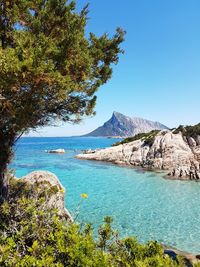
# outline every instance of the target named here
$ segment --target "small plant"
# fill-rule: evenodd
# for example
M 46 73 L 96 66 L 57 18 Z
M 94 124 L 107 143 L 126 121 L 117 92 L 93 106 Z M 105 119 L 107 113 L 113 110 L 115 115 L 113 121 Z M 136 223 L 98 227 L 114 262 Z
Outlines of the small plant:
M 88 194 L 84 193 L 82 193 L 81 195 L 80 193 L 81 200 L 78 204 L 77 208 L 75 210 L 73 218 L 74 216 L 74 222 L 76 222 L 80 213 L 81 204 L 83 203 L 84 199 L 88 199 Z

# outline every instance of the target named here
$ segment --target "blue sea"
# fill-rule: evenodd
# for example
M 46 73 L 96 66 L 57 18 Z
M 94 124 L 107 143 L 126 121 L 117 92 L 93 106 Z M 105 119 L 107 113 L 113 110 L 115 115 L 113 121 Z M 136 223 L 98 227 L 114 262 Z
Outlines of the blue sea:
M 100 138 L 67 137 L 63 138 L 22 138 L 15 147 L 15 157 L 11 166 L 16 172 L 17 178 L 25 175 L 34 170 L 47 170 L 56 174 L 66 189 L 65 204 L 74 217 L 78 214 L 77 221 L 81 223 L 92 223 L 95 230 L 101 224 L 105 216 L 112 216 L 114 220 L 114 226 L 119 232 L 122 237 L 130 235 L 136 236 L 140 242 L 145 242 L 151 240 L 156 240 L 170 246 L 175 247 L 181 250 L 196 253 L 200 253 L 200 183 L 189 181 L 174 181 L 163 179 L 161 174 L 150 172 L 145 172 L 131 168 L 118 166 L 106 163 L 80 160 L 74 158 L 76 154 L 81 153 L 81 150 L 107 147 L 118 140 L 114 139 Z M 62 148 L 66 149 L 66 154 L 62 155 L 45 153 L 45 150 L 53 149 Z M 80 194 L 87 193 L 88 199 L 81 200 Z M 81 201 L 80 210 L 78 208 Z

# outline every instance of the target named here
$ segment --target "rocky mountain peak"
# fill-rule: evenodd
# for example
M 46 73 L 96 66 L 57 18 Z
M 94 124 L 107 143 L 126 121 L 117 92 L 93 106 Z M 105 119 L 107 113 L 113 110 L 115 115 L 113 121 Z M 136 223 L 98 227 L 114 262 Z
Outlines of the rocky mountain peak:
M 102 136 L 117 137 L 115 136 L 124 137 L 133 136 L 139 133 L 148 132 L 152 131 L 153 130 L 159 130 L 168 129 L 166 126 L 158 122 L 155 122 L 141 118 L 137 117 L 132 118 L 124 115 L 124 114 L 114 111 L 111 118 L 100 127 L 85 136 Z

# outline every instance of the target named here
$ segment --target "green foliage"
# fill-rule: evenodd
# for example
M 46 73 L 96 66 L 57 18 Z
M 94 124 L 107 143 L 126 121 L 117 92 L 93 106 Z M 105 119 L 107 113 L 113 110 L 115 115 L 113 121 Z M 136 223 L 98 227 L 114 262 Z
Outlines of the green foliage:
M 185 131 L 185 129 L 183 125 L 180 125 L 179 127 L 171 129 L 172 130 L 174 134 L 178 134 L 180 132 L 184 133 Z
M 117 143 L 113 144 L 113 146 L 117 146 L 117 145 L 129 143 L 137 140 L 141 140 L 140 139 L 144 141 L 144 145 L 152 146 L 153 143 L 156 135 L 159 133 L 159 130 L 152 130 L 151 132 L 145 133 L 140 133 L 132 137 L 125 138 L 125 139 L 120 142 L 115 142 Z
M 184 266 L 181 260 L 174 261 L 168 256 L 163 254 L 163 250 L 157 242 L 150 242 L 146 244 L 139 244 L 136 239 L 130 237 L 123 239 L 119 239 L 117 232 L 112 229 L 112 220 L 109 216 L 104 219 L 104 223 L 99 229 L 98 236 L 94 239 L 91 225 L 87 225 L 83 228 L 76 224 L 70 224 L 57 215 L 57 211 L 49 209 L 45 206 L 45 197 L 53 192 L 44 193 L 39 189 L 23 184 L 23 182 L 12 180 L 9 194 L 9 200 L 0 206 L 0 266 L 11 267 L 30 267 L 35 266 L 42 267 L 46 266 L 49 267 L 53 266 L 62 267 L 66 266 L 73 267 L 133 267 L 145 267 L 149 266 L 156 267 L 163 267 Z
M 118 62 L 118 54 L 123 51 L 119 48 L 119 44 L 123 41 L 124 32 L 119 28 L 113 38 L 109 38 L 107 34 L 97 37 L 91 32 L 89 39 L 85 35 L 85 28 L 87 21 L 88 8 L 86 7 L 79 13 L 75 11 L 75 3 L 62 0 L 54 0 L 43 1 L 37 0 L 23 1 L 25 0 L 15 1 L 7 0 L 1 2 L 0 27 L 0 95 L 5 99 L 0 101 L 1 120 L 0 126 L 5 128 L 5 125 L 14 131 L 19 134 L 23 131 L 50 123 L 55 119 L 61 119 L 65 121 L 74 121 L 79 120 L 80 116 L 85 114 L 88 115 L 92 114 L 94 105 L 96 99 L 93 95 L 100 85 L 104 84 L 111 76 L 112 71 L 111 64 Z
M 124 41 L 124 31 L 119 28 L 111 39 L 106 33 L 99 37 L 92 33 L 87 37 L 85 31 L 87 20 L 88 9 L 87 5 L 81 12 L 76 12 L 76 5 L 74 1 L 69 2 L 66 0 L 2 0 L 0 6 L 0 115 L 0 192 L 3 186 L 2 181 L 2 173 L 5 172 L 6 164 L 10 159 L 12 155 L 11 148 L 19 137 L 25 132 L 31 129 L 58 122 L 59 121 L 79 122 L 84 115 L 93 115 L 96 99 L 95 94 L 99 87 L 110 79 L 112 74 L 112 64 L 117 64 L 119 58 L 119 54 L 123 52 L 120 48 L 120 44 Z
M 184 126 L 180 125 L 179 127 L 174 130 L 173 131 L 174 134 L 176 134 L 180 132 L 182 132 L 182 134 L 188 138 L 189 137 L 193 137 L 195 139 L 199 134 L 200 136 L 200 122 L 199 124 L 192 126 Z
M 94 105 L 94 100 L 93 95 L 99 86 L 106 82 L 111 76 L 112 70 L 110 64 L 118 62 L 118 54 L 122 52 L 118 45 L 123 41 L 124 32 L 117 28 L 117 32 L 112 39 L 105 34 L 100 37 L 96 37 L 92 32 L 87 40 L 85 34 L 85 28 L 87 21 L 87 16 L 88 10 L 86 6 L 80 13 L 75 12 L 75 3 L 68 4 L 65 0 L 31 1 L 11 1 L 7 0 L 2 2 L 0 21 L 1 28 L 0 35 L 0 92 L 2 97 L 5 98 L 1 103 L 1 110 L 6 117 L 12 119 L 17 132 L 49 123 L 53 119 L 74 120 L 72 114 L 79 116 L 84 114 L 88 115 L 92 113 L 92 109 Z

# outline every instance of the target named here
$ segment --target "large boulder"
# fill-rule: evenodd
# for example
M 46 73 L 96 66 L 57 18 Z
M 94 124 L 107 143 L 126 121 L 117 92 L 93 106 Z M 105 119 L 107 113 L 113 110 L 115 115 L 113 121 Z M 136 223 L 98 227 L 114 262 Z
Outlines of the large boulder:
M 188 139 L 188 143 L 190 147 L 195 147 L 197 144 L 195 140 L 193 139 L 195 138 L 189 137 Z
M 34 171 L 25 176 L 21 178 L 21 182 L 22 181 L 32 186 L 38 190 L 39 189 L 43 190 L 46 194 L 47 195 L 46 202 L 47 207 L 52 208 L 54 208 L 58 210 L 58 215 L 65 218 L 70 222 L 74 221 L 73 220 L 70 214 L 64 205 L 64 197 L 65 191 L 63 187 L 57 177 L 57 176 L 50 172 L 46 171 Z
M 196 138 L 196 142 L 199 147 L 200 145 L 200 136 L 199 134 Z

